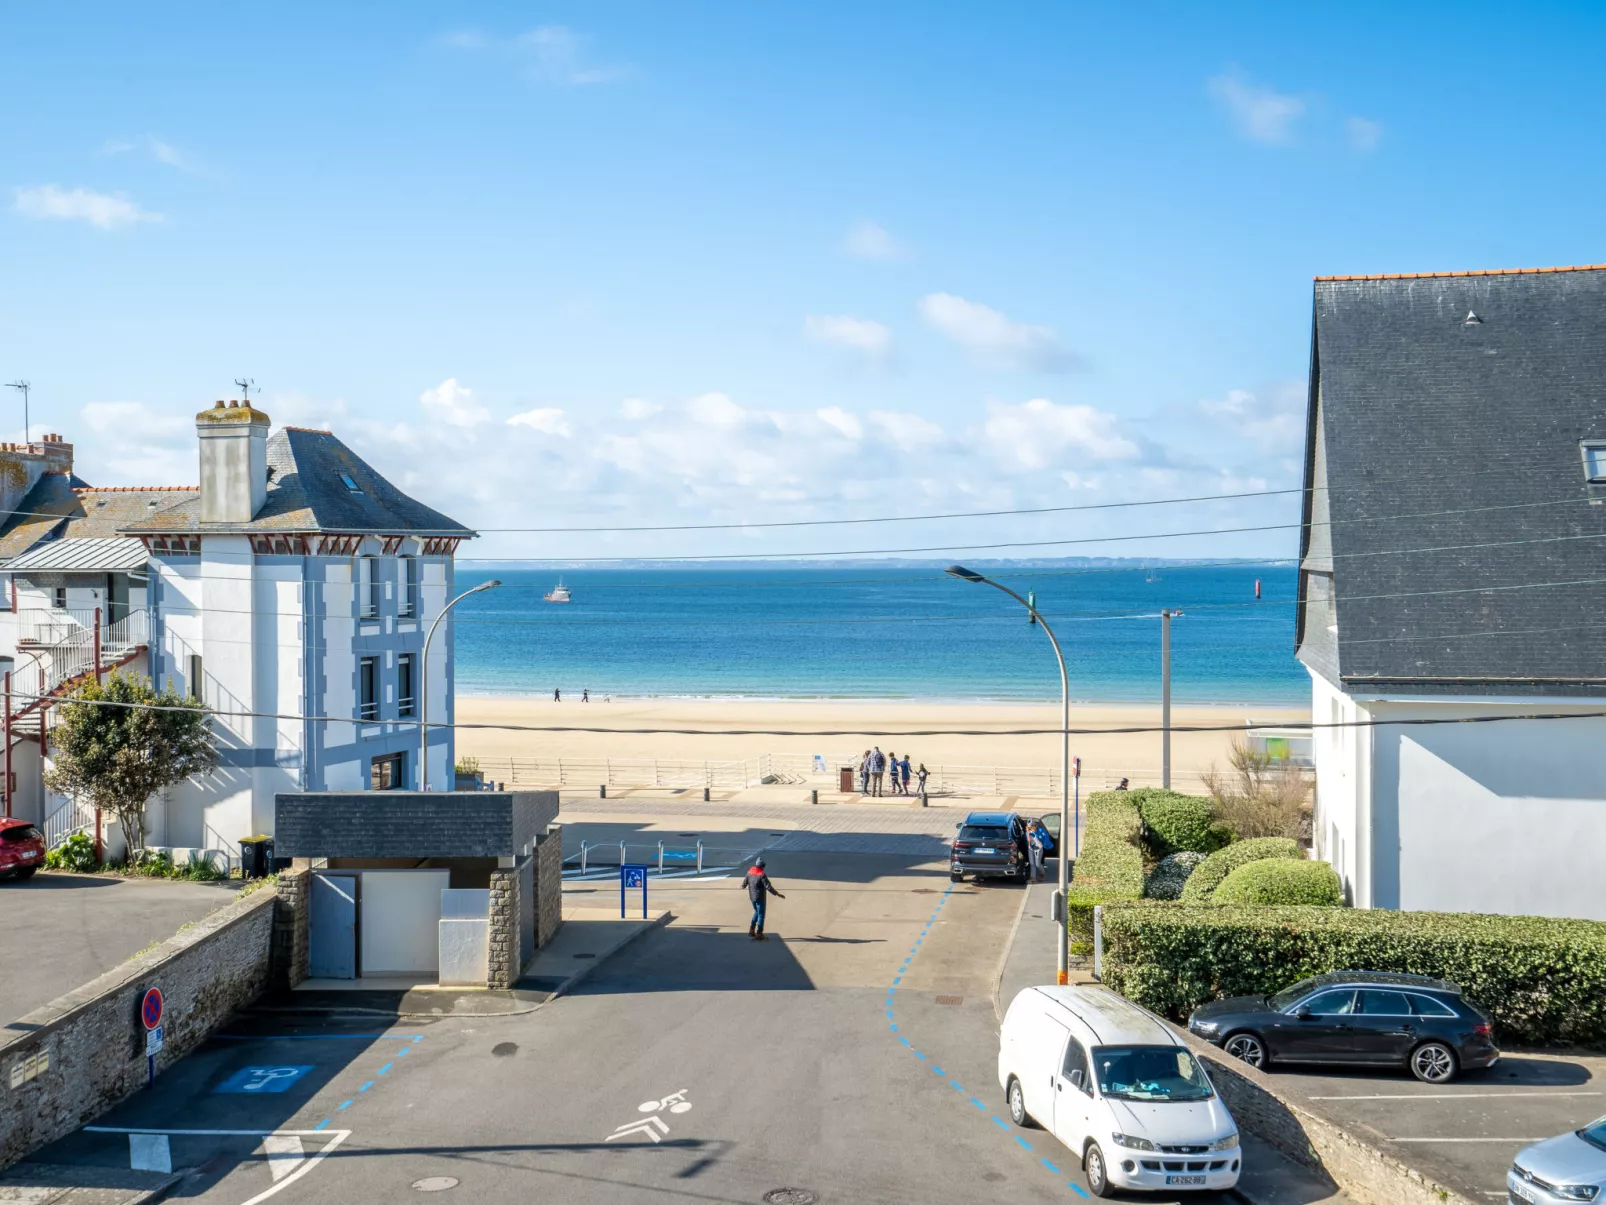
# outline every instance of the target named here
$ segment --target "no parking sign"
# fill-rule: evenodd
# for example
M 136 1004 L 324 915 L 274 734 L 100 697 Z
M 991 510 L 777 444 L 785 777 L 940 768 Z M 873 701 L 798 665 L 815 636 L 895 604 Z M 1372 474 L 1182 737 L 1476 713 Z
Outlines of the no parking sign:
M 145 1050 L 148 1062 L 148 1087 L 154 1087 L 154 1066 L 156 1054 L 163 1048 L 164 1032 L 162 1025 L 165 1003 L 163 995 L 159 988 L 152 986 L 142 995 L 139 1008 L 139 1017 L 146 1031 Z

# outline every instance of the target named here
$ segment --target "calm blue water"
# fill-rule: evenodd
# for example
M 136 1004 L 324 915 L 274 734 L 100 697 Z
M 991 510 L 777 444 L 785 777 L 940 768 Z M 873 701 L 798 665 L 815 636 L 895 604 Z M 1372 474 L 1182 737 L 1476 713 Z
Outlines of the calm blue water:
M 495 575 L 504 585 L 459 604 L 457 636 L 457 689 L 469 694 L 547 694 L 557 687 L 577 698 L 584 687 L 594 695 L 1058 700 L 1059 682 L 1051 647 L 1017 603 L 989 587 L 964 583 L 931 568 L 739 568 L 563 571 L 575 600 L 569 605 L 545 604 L 541 597 L 561 576 L 555 571 L 459 571 L 459 589 Z M 1158 700 L 1160 607 L 1188 612 L 1173 622 L 1173 700 L 1298 705 L 1308 702 L 1308 676 L 1292 656 L 1295 571 L 1289 566 L 1160 567 L 1150 582 L 1144 570 L 987 570 L 1022 593 L 1035 589 L 1038 607 L 1053 625 L 1065 650 L 1074 700 L 1110 702 Z M 1253 606 L 1255 579 L 1260 578 L 1265 605 Z

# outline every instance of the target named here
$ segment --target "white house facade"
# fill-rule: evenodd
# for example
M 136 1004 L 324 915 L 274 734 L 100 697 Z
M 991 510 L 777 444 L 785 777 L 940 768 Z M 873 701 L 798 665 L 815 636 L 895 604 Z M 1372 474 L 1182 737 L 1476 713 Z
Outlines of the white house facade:
M 48 650 L 37 673 L 28 658 L 29 615 L 54 609 L 58 587 L 40 563 L 83 566 L 76 596 L 69 583 L 61 636 L 99 644 L 101 672 L 118 665 L 203 700 L 211 710 L 221 764 L 215 775 L 176 786 L 148 809 L 150 844 L 238 853 L 239 838 L 272 832 L 276 792 L 418 787 L 425 633 L 452 594 L 454 550 L 472 531 L 401 493 L 329 432 L 286 427 L 270 434 L 269 417 L 247 403 L 221 403 L 197 415 L 200 487 L 188 489 L 93 491 L 70 477 L 70 460 L 54 490 L 70 495 L 69 516 L 19 552 L 0 535 L 18 618 L 0 617 L 0 655 L 12 653 L 14 677 L 30 694 L 58 698 L 95 670 L 94 654 L 75 660 L 63 644 Z M 20 770 L 9 802 L 16 814 L 40 821 L 56 837 L 66 801 L 49 799 L 39 786 L 38 736 L 28 750 L 27 728 L 49 723 L 50 705 L 19 698 L 12 708 L 12 758 Z M 430 720 L 429 774 L 433 784 L 449 785 L 453 761 L 453 638 L 449 617 L 437 630 L 427 663 Z M 111 531 L 81 537 L 101 495 L 120 497 Z M 14 508 L 22 514 L 44 513 L 37 483 Z M 128 582 L 120 587 L 99 566 L 119 552 Z M 97 643 L 94 636 L 96 588 L 105 594 Z
M 1313 833 L 1317 855 L 1332 862 L 1355 906 L 1606 919 L 1601 867 L 1606 835 L 1606 647 L 1601 640 L 1606 587 L 1606 270 L 1563 270 L 1323 279 L 1316 286 L 1296 649 L 1311 675 L 1317 790 Z

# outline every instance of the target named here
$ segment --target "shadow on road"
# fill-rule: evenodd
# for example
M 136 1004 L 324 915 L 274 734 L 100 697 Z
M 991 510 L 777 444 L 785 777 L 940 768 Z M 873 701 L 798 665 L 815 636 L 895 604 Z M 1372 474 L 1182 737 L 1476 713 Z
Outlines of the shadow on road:
M 636 943 L 575 989 L 571 996 L 603 995 L 682 991 L 784 991 L 813 990 L 816 985 L 786 945 L 790 938 L 771 932 L 764 941 L 755 941 L 744 932 L 723 931 L 711 926 L 672 926 L 654 933 L 650 941 Z
M 0 878 L 0 889 L 29 890 L 36 891 L 69 890 L 116 886 L 122 881 L 119 877 L 84 874 L 38 873 L 26 880 L 10 877 Z

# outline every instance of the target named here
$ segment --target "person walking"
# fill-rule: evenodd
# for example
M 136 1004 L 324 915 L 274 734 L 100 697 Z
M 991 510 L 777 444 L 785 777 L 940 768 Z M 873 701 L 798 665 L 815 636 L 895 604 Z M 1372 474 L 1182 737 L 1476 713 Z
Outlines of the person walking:
M 868 795 L 869 788 L 872 758 L 871 751 L 867 748 L 862 756 L 859 768 L 859 792 L 861 796 Z
M 757 940 L 764 940 L 764 927 L 768 895 L 785 898 L 774 886 L 765 872 L 765 860 L 757 858 L 742 881 L 754 909 L 749 929 L 749 936 Z
M 905 796 L 910 795 L 909 787 L 911 776 L 911 763 L 906 753 L 899 763 L 901 786 L 900 793 Z
M 926 785 L 929 772 L 922 762 L 917 769 L 918 791 L 923 801 L 926 796 Z
M 1041 882 L 1044 876 L 1045 845 L 1043 839 L 1043 830 L 1041 824 L 1034 820 L 1028 824 L 1027 837 L 1032 882 Z
M 898 795 L 898 758 L 894 752 L 889 751 L 887 755 L 887 765 L 889 793 L 893 795 Z
M 588 688 L 582 690 L 582 703 L 589 703 L 589 693 Z
M 871 764 L 872 796 L 879 797 L 883 795 L 883 787 L 884 773 L 886 766 L 886 755 L 875 745 L 871 757 Z
M 553 702 L 561 702 L 561 688 L 555 688 L 553 698 Z
M 1114 790 L 1119 791 L 1127 791 L 1129 788 L 1129 779 L 1124 776 Z

